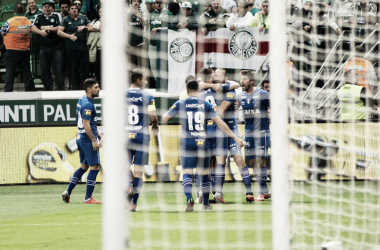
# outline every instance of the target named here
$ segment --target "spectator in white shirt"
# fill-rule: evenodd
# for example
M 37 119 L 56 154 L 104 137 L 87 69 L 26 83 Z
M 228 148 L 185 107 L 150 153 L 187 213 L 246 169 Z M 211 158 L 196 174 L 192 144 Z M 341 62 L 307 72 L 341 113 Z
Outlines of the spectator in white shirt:
M 243 1 L 238 1 L 237 11 L 232 13 L 228 19 L 226 23 L 226 27 L 233 31 L 237 29 L 248 27 L 248 25 L 249 21 L 253 18 L 252 14 L 248 11 L 248 5 Z

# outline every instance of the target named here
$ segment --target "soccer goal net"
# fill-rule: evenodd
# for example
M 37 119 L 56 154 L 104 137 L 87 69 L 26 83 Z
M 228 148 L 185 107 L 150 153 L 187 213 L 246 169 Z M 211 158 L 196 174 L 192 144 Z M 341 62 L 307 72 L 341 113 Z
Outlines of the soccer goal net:
M 120 135 L 114 129 L 106 130 L 110 136 L 109 141 L 108 169 L 126 166 L 127 174 L 122 176 L 116 170 L 108 176 L 115 189 L 104 188 L 104 201 L 112 202 L 106 195 L 112 195 L 118 187 L 112 177 L 128 185 L 122 191 L 130 199 L 124 208 L 127 212 L 126 221 L 120 228 L 127 228 L 127 246 L 133 249 L 373 249 L 380 246 L 379 157 L 378 90 L 378 15 L 379 3 L 375 1 L 288 1 L 282 4 L 271 1 L 190 1 L 134 0 L 127 3 L 118 16 L 125 17 L 119 36 L 108 30 L 104 31 L 105 69 L 106 90 L 116 96 L 108 97 L 109 109 L 105 106 L 106 125 L 113 123 L 120 112 L 125 114 L 127 138 L 120 144 Z M 230 130 L 245 141 L 242 151 L 237 150 L 239 142 L 232 135 L 226 139 L 227 128 L 222 134 L 210 132 L 205 127 L 219 123 L 213 115 L 215 111 Z M 105 204 L 104 222 L 111 227 L 104 229 L 105 239 L 115 237 L 112 222 L 118 221 L 111 204 Z M 127 73 L 117 79 L 116 56 L 125 52 Z M 145 129 L 146 123 L 141 121 L 139 101 L 144 108 L 147 122 L 152 122 L 149 131 Z M 122 164 L 110 160 L 127 152 L 131 153 Z M 139 132 L 150 139 L 147 144 L 138 142 Z M 127 37 L 125 43 L 116 48 L 111 42 Z M 201 89 L 199 97 L 192 85 L 195 81 Z M 112 106 L 117 95 L 125 103 Z M 215 150 L 210 149 L 209 139 L 215 137 Z M 198 150 L 185 146 L 192 139 Z M 112 29 L 113 24 L 105 22 L 105 28 Z M 143 79 L 138 76 L 136 69 L 142 70 Z M 146 83 L 144 95 L 138 91 Z M 159 133 L 157 133 L 155 115 L 158 121 Z M 270 128 L 264 127 L 269 118 Z M 215 110 L 207 110 L 210 103 Z

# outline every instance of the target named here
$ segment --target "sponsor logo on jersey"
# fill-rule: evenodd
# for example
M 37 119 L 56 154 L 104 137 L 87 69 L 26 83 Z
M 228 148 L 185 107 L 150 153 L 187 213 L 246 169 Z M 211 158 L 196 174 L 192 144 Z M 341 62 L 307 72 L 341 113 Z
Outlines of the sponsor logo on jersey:
M 173 59 L 178 62 L 185 62 L 190 59 L 194 52 L 194 48 L 192 43 L 186 38 L 176 38 L 170 45 L 170 54 Z
M 205 139 L 197 139 L 195 140 L 197 145 L 199 146 L 203 146 L 205 143 Z
M 155 21 L 151 21 L 151 25 L 153 25 L 151 26 L 161 24 L 161 21 L 157 20 L 153 20 Z
M 248 105 L 249 103 L 250 105 L 251 100 L 249 99 L 246 100 Z
M 143 98 L 141 97 L 136 98 L 138 97 L 130 97 L 126 99 L 128 100 L 126 101 L 131 102 L 142 102 L 143 100 Z
M 245 147 L 250 147 L 250 142 L 249 141 L 245 141 L 244 145 L 245 143 Z
M 129 133 L 128 136 L 129 139 L 135 139 L 137 134 L 138 133 Z
M 231 93 L 227 93 L 226 96 L 226 98 L 231 99 L 233 99 L 235 95 L 236 94 Z
M 258 109 L 246 109 L 248 110 L 244 110 L 244 114 L 260 114 L 260 110 Z
M 176 105 L 174 103 L 171 108 L 170 109 L 170 110 L 174 110 L 176 107 Z
M 76 140 L 79 140 L 80 138 L 80 134 L 78 134 L 76 138 Z
M 186 104 L 186 107 L 189 108 L 204 108 L 204 104 L 200 104 L 194 103 L 192 104 Z
M 241 60 L 248 60 L 252 58 L 256 53 L 258 49 L 258 44 L 256 39 L 252 33 L 250 31 L 246 30 L 240 30 L 233 35 L 229 41 L 228 47 L 231 54 L 237 58 Z
M 151 105 L 155 105 L 155 101 L 154 98 L 151 102 Z
M 85 115 L 91 115 L 92 111 L 92 110 L 85 109 L 84 111 Z
M 217 107 L 213 106 L 213 111 L 216 112 L 216 108 Z
M 211 126 L 215 123 L 211 120 L 208 120 L 207 122 L 207 126 Z
M 205 137 L 206 135 L 206 133 L 204 132 L 190 132 L 191 137 L 192 136 L 201 137 Z

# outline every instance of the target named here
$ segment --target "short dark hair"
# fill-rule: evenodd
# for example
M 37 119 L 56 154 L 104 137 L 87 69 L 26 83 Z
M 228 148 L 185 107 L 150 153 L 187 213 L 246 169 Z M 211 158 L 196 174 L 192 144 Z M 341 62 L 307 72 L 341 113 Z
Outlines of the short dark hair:
M 68 0 L 61 0 L 59 3 L 60 8 L 63 4 L 66 4 L 70 6 L 71 4 L 72 3 Z
M 15 4 L 13 10 L 14 13 L 17 14 L 24 14 L 24 7 L 20 4 Z
M 250 81 L 254 81 L 255 83 L 255 74 L 251 71 L 246 70 L 242 70 L 240 73 L 241 76 L 248 76 L 248 78 Z
M 263 88 L 264 84 L 269 83 L 270 85 L 270 81 L 268 80 L 263 80 L 262 83 L 261 87 L 262 86 Z
M 93 85 L 98 83 L 99 82 L 95 79 L 91 78 L 87 78 L 84 82 L 83 84 L 83 88 L 87 93 L 87 90 L 88 88 L 92 88 Z
M 135 69 L 133 70 L 132 70 L 130 74 L 130 78 L 132 83 L 136 83 L 138 79 L 142 80 L 143 78 L 143 74 L 144 76 L 143 70 L 139 69 Z
M 194 76 L 190 75 L 186 77 L 185 81 L 186 83 L 191 80 L 194 80 L 196 78 Z
M 72 3 L 72 4 L 69 5 L 69 9 L 70 11 L 71 7 L 75 6 L 78 10 L 79 12 L 79 10 L 78 6 Z
M 187 85 L 187 90 L 190 92 L 195 92 L 199 90 L 199 83 L 194 79 L 189 81 L 188 80 L 186 87 Z
M 357 52 L 364 53 L 365 51 L 363 47 L 364 46 L 358 45 L 355 47 L 355 52 Z
M 213 72 L 211 68 L 202 68 L 199 73 L 200 79 L 201 77 L 203 81 L 207 81 L 205 80 L 208 79 L 212 73 Z

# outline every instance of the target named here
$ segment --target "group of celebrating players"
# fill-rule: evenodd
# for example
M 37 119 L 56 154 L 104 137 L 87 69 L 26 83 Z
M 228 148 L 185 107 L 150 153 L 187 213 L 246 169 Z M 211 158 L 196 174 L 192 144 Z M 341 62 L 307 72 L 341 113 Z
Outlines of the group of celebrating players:
M 261 201 L 272 197 L 266 184 L 267 176 L 266 160 L 270 141 L 268 112 L 270 108 L 269 93 L 256 87 L 254 73 L 244 70 L 240 72 L 240 84 L 227 79 L 225 70 L 221 69 L 214 71 L 209 68 L 204 68 L 200 71 L 198 80 L 191 79 L 186 82 L 186 86 L 188 97 L 177 101 L 162 117 L 162 122 L 166 123 L 172 118 L 178 115 L 181 127 L 180 154 L 183 176 L 183 188 L 187 202 L 186 212 L 194 211 L 194 200 L 192 194 L 193 180 L 200 187 L 202 210 L 212 210 L 210 203 L 224 203 L 223 186 L 225 175 L 225 166 L 228 153 L 230 153 L 239 169 L 246 189 L 246 202 Z M 150 139 L 149 120 L 152 124 L 152 133 L 157 134 L 159 130 L 154 97 L 148 92 L 143 89 L 147 82 L 146 76 L 142 70 L 136 69 L 131 72 L 131 86 L 126 92 L 127 112 L 126 123 L 127 143 L 130 163 L 134 164 L 133 182 L 129 176 L 128 185 L 128 198 L 131 204 L 129 210 L 133 212 L 137 211 L 137 203 L 142 186 L 143 166 L 148 164 L 149 158 L 149 145 Z M 84 203 L 93 204 L 101 203 L 91 197 L 93 188 L 95 184 L 92 171 L 96 171 L 99 164 L 98 140 L 101 136 L 96 127 L 96 112 L 91 100 L 98 95 L 99 85 L 94 81 L 92 86 L 84 84 L 86 95 L 78 101 L 77 110 L 78 133 L 77 142 L 80 155 L 81 166 L 74 174 L 67 188 L 62 195 L 63 200 L 68 203 L 71 192 L 86 170 L 91 169 L 88 177 L 86 195 Z M 245 121 L 245 141 L 240 138 L 237 123 L 236 110 L 239 106 L 243 110 Z M 259 184 L 258 194 L 255 199 L 251 186 L 251 179 L 246 162 L 252 167 Z M 245 162 L 242 156 L 241 149 L 245 145 Z M 235 89 L 239 89 L 241 83 L 242 93 L 236 94 Z M 210 191 L 214 196 L 210 200 Z

